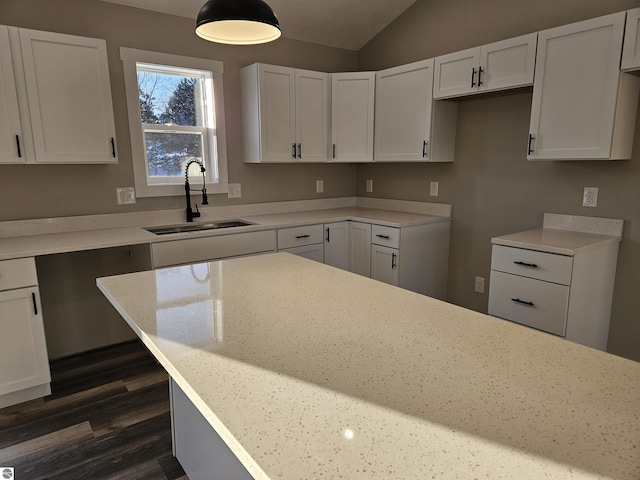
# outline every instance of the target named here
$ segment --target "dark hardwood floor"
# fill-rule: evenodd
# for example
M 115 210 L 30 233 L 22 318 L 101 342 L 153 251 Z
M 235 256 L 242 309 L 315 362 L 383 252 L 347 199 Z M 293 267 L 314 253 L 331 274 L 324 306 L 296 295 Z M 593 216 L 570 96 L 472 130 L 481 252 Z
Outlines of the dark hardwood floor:
M 0 467 L 15 467 L 15 480 L 58 479 L 104 479 L 187 480 L 186 475 L 171 452 L 171 440 L 168 383 L 168 376 L 138 341 L 127 343 L 57 360 L 51 362 L 52 396 L 0 409 Z

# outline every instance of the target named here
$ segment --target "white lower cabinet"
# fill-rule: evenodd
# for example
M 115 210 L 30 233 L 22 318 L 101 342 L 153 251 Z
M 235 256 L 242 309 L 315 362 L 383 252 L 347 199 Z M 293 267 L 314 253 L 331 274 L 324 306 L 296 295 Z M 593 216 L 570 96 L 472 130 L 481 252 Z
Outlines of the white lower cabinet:
M 533 250 L 529 248 L 519 248 L 493 244 L 492 255 L 488 313 L 495 316 L 559 336 L 571 341 L 602 350 L 606 350 L 618 248 L 618 242 L 570 255 L 564 255 Z
M 216 260 L 224 258 L 238 257 L 276 251 L 275 239 L 273 230 L 250 232 L 227 235 L 213 236 L 154 243 L 151 247 L 153 268 Z
M 0 408 L 41 397 L 50 394 L 50 374 L 39 293 L 34 258 L 29 258 L 1 261 L 0 264 Z
M 349 227 L 349 271 L 367 277 L 371 277 L 371 224 L 351 221 Z
M 324 245 L 321 243 L 314 244 L 301 246 L 282 249 L 278 250 L 281 252 L 286 252 L 290 253 L 312 260 L 323 263 L 324 259 Z
M 375 244 L 371 246 L 371 278 L 377 280 L 396 286 L 400 285 L 399 284 L 398 266 L 399 260 L 399 254 L 398 249 L 376 245 Z
M 324 263 L 344 270 L 349 270 L 349 221 L 324 224 Z

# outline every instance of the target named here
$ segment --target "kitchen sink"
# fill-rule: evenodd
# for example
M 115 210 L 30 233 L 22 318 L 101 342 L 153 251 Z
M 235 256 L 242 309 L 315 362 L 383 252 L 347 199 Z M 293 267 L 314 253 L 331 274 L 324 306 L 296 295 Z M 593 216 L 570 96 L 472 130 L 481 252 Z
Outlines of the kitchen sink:
M 230 220 L 196 223 L 191 223 L 175 225 L 147 227 L 144 229 L 156 235 L 162 235 L 178 233 L 198 232 L 200 231 L 247 226 L 255 224 L 253 223 L 242 220 L 234 219 L 235 220 Z

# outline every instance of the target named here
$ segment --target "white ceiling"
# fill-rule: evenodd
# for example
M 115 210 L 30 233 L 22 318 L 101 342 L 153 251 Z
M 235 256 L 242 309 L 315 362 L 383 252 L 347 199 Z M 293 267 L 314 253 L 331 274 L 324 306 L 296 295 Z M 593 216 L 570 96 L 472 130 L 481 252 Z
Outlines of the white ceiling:
M 284 37 L 352 50 L 358 50 L 417 0 L 266 0 L 278 17 Z M 205 0 L 101 0 L 108 2 L 120 4 L 195 19 Z

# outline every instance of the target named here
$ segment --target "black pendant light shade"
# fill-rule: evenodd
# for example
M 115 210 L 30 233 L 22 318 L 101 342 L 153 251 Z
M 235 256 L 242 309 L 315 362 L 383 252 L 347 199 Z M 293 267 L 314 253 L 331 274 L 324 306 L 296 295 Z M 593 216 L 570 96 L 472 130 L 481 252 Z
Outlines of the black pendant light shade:
M 275 40 L 281 35 L 279 23 L 271 8 L 262 0 L 208 0 L 201 9 L 198 15 L 196 25 L 196 34 L 206 40 L 226 44 L 245 45 L 265 43 Z

